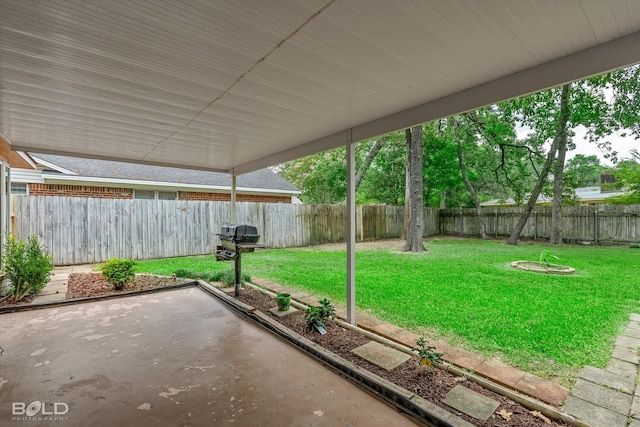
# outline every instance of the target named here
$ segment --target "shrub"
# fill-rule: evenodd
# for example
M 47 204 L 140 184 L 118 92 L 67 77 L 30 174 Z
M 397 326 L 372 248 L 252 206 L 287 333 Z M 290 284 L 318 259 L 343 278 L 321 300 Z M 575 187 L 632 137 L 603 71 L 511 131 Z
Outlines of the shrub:
M 234 285 L 235 281 L 235 270 L 230 269 L 212 272 L 196 272 L 186 269 L 179 269 L 174 271 L 174 273 L 177 277 L 199 279 L 211 282 L 220 282 L 228 286 Z M 250 282 L 252 278 L 248 275 L 243 273 L 241 278 L 242 282 Z
M 185 278 L 195 278 L 193 279 L 200 278 L 195 276 L 196 274 L 200 274 L 188 269 L 184 269 L 182 268 L 174 271 L 173 273 L 176 277 Z
M 20 301 L 26 296 L 30 294 L 36 294 L 43 290 L 48 283 L 54 267 L 51 262 L 53 257 L 48 254 L 45 248 L 40 245 L 35 235 L 31 235 L 26 243 L 12 236 L 9 237 L 5 246 L 5 272 L 6 278 L 11 282 L 7 293 L 11 294 L 14 302 Z
M 132 281 L 135 277 L 134 267 L 135 263 L 132 259 L 125 259 L 111 258 L 102 267 L 102 274 L 104 278 L 118 290 L 122 290 L 126 284 Z
M 227 286 L 233 286 L 235 283 L 235 270 L 231 269 L 228 269 L 223 271 L 219 272 L 220 273 L 214 281 L 218 281 L 221 282 Z M 251 280 L 250 276 L 243 273 L 241 275 L 241 283 L 250 282 Z

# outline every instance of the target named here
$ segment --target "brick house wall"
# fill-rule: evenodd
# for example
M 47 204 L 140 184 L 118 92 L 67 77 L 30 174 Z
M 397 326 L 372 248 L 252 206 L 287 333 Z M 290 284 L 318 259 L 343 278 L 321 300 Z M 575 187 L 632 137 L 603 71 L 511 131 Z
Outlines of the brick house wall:
M 29 194 L 34 195 L 57 196 L 80 197 L 106 198 L 123 199 L 133 199 L 133 189 L 94 186 L 55 184 L 49 184 L 29 183 Z
M 55 184 L 47 184 L 29 183 L 29 194 L 34 195 L 56 196 L 79 197 L 107 198 L 120 199 L 133 199 L 134 190 L 127 188 L 121 188 L 94 186 Z M 178 191 L 178 200 L 207 201 L 230 201 L 230 194 L 219 193 Z M 237 202 L 289 203 L 291 203 L 291 196 L 278 196 L 237 194 Z
M 180 191 L 178 197 L 181 200 L 190 200 L 213 201 L 230 201 L 231 199 L 230 194 L 220 193 L 190 192 Z M 291 196 L 275 196 L 261 195 L 237 194 L 236 198 L 238 202 L 254 202 L 277 203 L 291 203 Z

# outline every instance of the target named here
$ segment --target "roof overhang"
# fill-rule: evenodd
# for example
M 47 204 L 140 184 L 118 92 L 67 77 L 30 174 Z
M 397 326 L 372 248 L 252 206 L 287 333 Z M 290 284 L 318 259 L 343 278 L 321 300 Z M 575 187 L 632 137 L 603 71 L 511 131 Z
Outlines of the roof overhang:
M 135 0 L 124 2 L 88 2 L 0 0 L 0 135 L 18 150 L 184 167 L 241 174 L 334 147 L 640 62 L 640 1 L 561 0 L 423 1 L 320 0 L 169 2 Z
M 44 183 L 51 184 L 77 185 L 142 189 L 160 189 L 168 191 L 187 191 L 196 192 L 231 193 L 231 186 L 192 184 L 180 184 L 168 182 L 122 179 L 69 175 L 63 175 L 43 173 L 41 174 Z M 290 197 L 301 194 L 301 191 L 276 190 L 271 189 L 246 187 L 238 186 L 235 191 L 239 194 L 260 194 L 265 195 Z

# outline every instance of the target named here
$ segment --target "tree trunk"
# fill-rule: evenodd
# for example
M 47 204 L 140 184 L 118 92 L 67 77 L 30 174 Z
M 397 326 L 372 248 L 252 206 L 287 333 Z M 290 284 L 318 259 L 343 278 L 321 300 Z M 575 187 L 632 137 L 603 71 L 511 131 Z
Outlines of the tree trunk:
M 403 246 L 402 251 L 419 252 L 426 251 L 423 243 L 424 221 L 423 198 L 423 177 L 422 173 L 423 157 L 423 147 L 422 126 L 417 126 L 412 128 L 406 135 L 410 137 L 408 146 L 407 159 L 409 167 L 409 178 L 408 182 L 409 196 L 409 219 L 405 245 Z
M 535 187 L 531 194 L 527 204 L 523 213 L 507 241 L 508 245 L 516 245 L 522 231 L 535 204 L 549 173 L 556 154 L 561 143 L 566 142 L 566 127 L 569 117 L 568 100 L 569 84 L 562 86 L 561 103 L 561 112 L 558 123 L 556 134 L 544 165 L 541 171 Z
M 556 167 L 554 177 L 554 185 L 552 207 L 552 219 L 550 241 L 551 244 L 561 245 L 563 242 L 563 228 L 562 224 L 563 220 L 562 212 L 563 204 L 562 198 L 563 192 L 563 178 L 564 166 L 567 148 L 567 135 L 565 131 L 564 135 L 564 139 L 560 144 L 558 148 L 558 153 L 556 161 Z
M 383 143 L 387 141 L 387 136 L 384 136 L 377 140 L 376 140 L 363 163 L 362 163 L 355 176 L 354 187 L 356 192 L 363 178 L 365 172 L 370 165 L 373 161 L 378 152 L 381 148 Z M 346 205 L 346 198 L 345 203 Z
M 408 227 L 410 218 L 410 204 L 411 200 L 410 195 L 410 187 L 409 180 L 411 168 L 411 159 L 409 155 L 411 147 L 411 131 L 408 127 L 405 131 L 405 139 L 407 159 L 406 158 L 405 177 L 405 191 L 404 216 L 403 231 L 401 237 L 402 240 L 406 240 L 408 231 Z
M 357 172 L 355 178 L 355 189 L 357 189 L 362 180 L 364 173 L 373 161 L 376 155 L 382 146 L 387 140 L 388 137 L 384 136 L 376 140 L 374 144 L 370 150 L 365 160 Z
M 451 117 L 449 122 L 453 125 L 457 146 L 458 158 L 463 180 L 467 189 L 471 194 L 478 218 L 481 238 L 484 240 L 488 240 L 484 219 L 482 216 L 480 204 L 475 189 L 467 177 L 465 161 L 458 126 L 458 122 L 456 117 Z

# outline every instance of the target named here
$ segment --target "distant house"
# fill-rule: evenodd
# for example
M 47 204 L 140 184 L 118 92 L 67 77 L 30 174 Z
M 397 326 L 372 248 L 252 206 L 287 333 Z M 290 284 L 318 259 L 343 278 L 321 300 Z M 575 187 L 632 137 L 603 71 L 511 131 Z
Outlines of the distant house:
M 213 201 L 229 201 L 231 197 L 231 178 L 228 174 L 214 172 L 82 158 L 57 155 L 30 153 L 20 153 L 11 169 L 11 194 L 20 194 L 83 197 L 133 199 L 188 200 Z M 269 169 L 264 169 L 238 176 L 236 183 L 237 201 L 281 203 L 292 203 L 301 192 L 293 185 Z
M 582 187 L 575 190 L 576 195 L 582 205 L 591 205 L 604 203 L 607 199 L 624 194 L 622 191 L 612 191 L 602 190 L 601 187 Z M 480 204 L 483 207 L 515 206 L 516 204 L 512 197 L 505 200 L 496 199 L 484 202 Z M 552 203 L 552 199 L 540 193 L 536 202 L 537 205 L 549 205 Z

